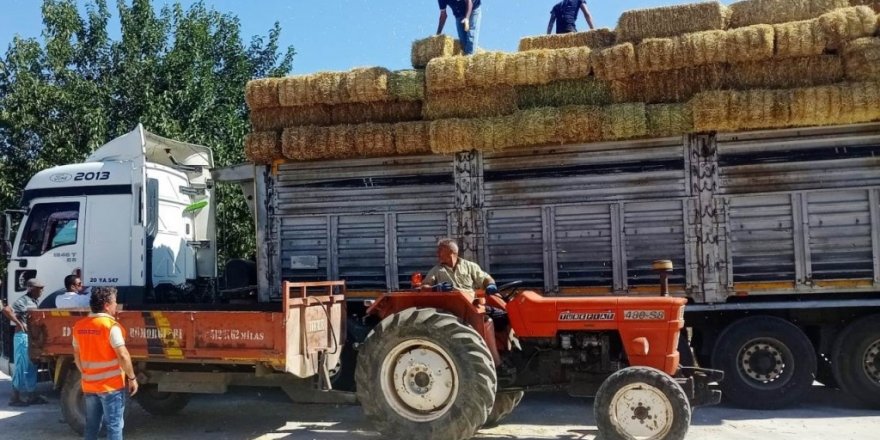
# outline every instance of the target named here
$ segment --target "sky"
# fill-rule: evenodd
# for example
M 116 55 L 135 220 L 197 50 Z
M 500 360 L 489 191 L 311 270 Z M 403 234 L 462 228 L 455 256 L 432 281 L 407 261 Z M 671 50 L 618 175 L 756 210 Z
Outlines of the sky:
M 281 22 L 281 46 L 293 45 L 296 52 L 292 74 L 304 74 L 328 70 L 343 70 L 363 66 L 381 66 L 393 69 L 409 68 L 411 41 L 432 35 L 436 31 L 439 9 L 436 0 L 203 0 L 209 7 L 238 16 L 242 25 L 242 34 L 249 40 L 251 35 L 266 35 L 275 21 Z M 558 0 L 482 0 L 482 23 L 479 46 L 487 50 L 515 51 L 520 37 L 545 33 L 550 9 Z M 0 49 L 4 54 L 14 36 L 39 39 L 42 26 L 39 0 L 0 0 Z M 596 26 L 613 28 L 622 12 L 626 10 L 695 2 L 699 0 L 600 0 L 587 3 Z M 455 36 L 454 22 L 450 18 L 444 33 Z M 111 37 L 118 38 L 119 32 L 115 18 L 111 25 Z M 157 9 L 173 1 L 153 0 Z M 578 30 L 587 30 L 586 22 L 579 16 Z M 186 7 L 194 0 L 179 0 Z M 109 0 L 110 7 L 115 9 L 115 0 Z

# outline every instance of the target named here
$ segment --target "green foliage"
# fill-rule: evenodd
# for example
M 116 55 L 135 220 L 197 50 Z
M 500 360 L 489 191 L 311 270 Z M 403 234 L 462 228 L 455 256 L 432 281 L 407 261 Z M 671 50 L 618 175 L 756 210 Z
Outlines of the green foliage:
M 186 9 L 177 3 L 155 11 L 149 0 L 117 1 L 122 38 L 113 41 L 107 33 L 111 15 L 106 0 L 93 0 L 80 11 L 75 0 L 44 0 L 42 42 L 32 38 L 14 38 L 0 64 L 0 208 L 16 207 L 25 184 L 34 173 L 51 166 L 79 162 L 99 146 L 143 123 L 146 129 L 162 136 L 212 147 L 217 167 L 244 162 L 243 140 L 248 128 L 244 91 L 245 82 L 254 77 L 283 76 L 291 70 L 294 48 L 279 49 L 280 25 L 276 22 L 265 37 L 256 36 L 243 43 L 238 19 L 197 3 Z M 218 215 L 220 261 L 229 256 L 248 256 L 254 250 L 253 223 L 244 200 L 237 189 L 221 184 L 216 192 L 219 198 Z

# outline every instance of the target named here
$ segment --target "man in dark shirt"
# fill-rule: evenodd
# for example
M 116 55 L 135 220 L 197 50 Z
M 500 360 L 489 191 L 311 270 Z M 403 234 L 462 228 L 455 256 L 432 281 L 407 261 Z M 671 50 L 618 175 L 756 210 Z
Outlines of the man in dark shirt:
M 479 30 L 481 18 L 481 0 L 438 0 L 440 11 L 439 22 L 437 32 L 437 36 L 442 33 L 447 17 L 446 7 L 451 8 L 457 21 L 456 26 L 463 53 L 466 55 L 472 55 L 478 44 Z
M 593 30 L 594 28 L 590 13 L 587 8 L 585 0 L 562 0 L 553 7 L 551 11 L 551 15 L 547 30 L 547 34 L 551 34 L 554 21 L 556 24 L 556 33 L 559 34 L 577 32 L 576 24 L 578 12 L 582 11 L 590 29 Z

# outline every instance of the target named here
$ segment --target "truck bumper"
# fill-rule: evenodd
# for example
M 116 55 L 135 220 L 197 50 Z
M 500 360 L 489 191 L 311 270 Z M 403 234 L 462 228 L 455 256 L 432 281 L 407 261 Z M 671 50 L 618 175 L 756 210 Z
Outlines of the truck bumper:
M 675 379 L 684 390 L 690 402 L 692 408 L 702 406 L 708 406 L 720 403 L 721 397 L 721 391 L 711 384 L 719 382 L 723 379 L 724 372 L 720 370 L 716 370 L 692 367 L 681 367 L 678 377 Z

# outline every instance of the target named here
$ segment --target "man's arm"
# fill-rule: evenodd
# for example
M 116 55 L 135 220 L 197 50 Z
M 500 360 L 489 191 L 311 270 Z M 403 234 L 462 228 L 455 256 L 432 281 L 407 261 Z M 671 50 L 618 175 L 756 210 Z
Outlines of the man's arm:
M 589 26 L 590 30 L 594 30 L 594 27 L 591 15 L 589 11 L 585 2 L 581 4 L 581 10 Z
M 122 345 L 114 348 L 128 382 L 128 392 L 133 396 L 138 391 L 138 384 L 136 379 L 130 379 L 136 377 L 130 355 L 125 345 Z
M 77 368 L 81 373 L 82 371 L 79 349 L 78 345 L 75 344 L 73 345 L 74 349 L 74 361 Z
M 555 14 L 551 10 L 550 20 L 547 27 L 547 33 L 548 35 L 552 33 L 552 28 L 556 20 Z
M 445 25 L 447 18 L 447 13 L 445 8 L 440 10 L 439 20 L 437 32 L 436 34 L 439 35 L 441 34 Z
M 5 316 L 12 322 L 21 329 L 26 332 L 28 327 L 18 319 L 15 314 L 12 308 L 8 305 L 4 307 L 2 311 L 4 316 Z

